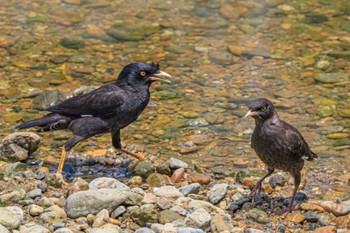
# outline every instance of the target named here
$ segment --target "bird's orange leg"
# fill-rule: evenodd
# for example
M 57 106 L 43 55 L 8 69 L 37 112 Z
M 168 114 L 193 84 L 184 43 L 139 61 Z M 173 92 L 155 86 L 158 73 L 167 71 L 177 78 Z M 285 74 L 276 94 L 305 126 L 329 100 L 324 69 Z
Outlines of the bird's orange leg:
M 64 147 L 63 146 L 61 156 L 58 167 L 57 172 L 57 174 L 61 174 L 62 176 L 62 172 L 64 164 L 66 159 L 66 155 L 67 153 Z M 68 185 L 68 184 L 63 178 L 62 183 L 64 185 Z
M 121 148 L 119 150 L 130 155 L 134 157 L 140 161 L 146 161 L 147 159 L 145 155 L 137 153 L 134 153 L 125 149 Z

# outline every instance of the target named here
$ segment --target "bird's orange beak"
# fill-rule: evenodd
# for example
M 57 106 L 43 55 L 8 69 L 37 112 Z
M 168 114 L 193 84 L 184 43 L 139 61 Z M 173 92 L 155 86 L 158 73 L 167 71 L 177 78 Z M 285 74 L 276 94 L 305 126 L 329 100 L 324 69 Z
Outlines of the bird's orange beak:
M 258 116 L 258 112 L 249 110 L 243 118 L 245 118 L 249 116 L 256 117 L 254 116 Z
M 158 72 L 158 73 L 151 75 L 153 76 L 149 79 L 152 81 L 161 81 L 169 83 L 171 83 L 171 81 L 164 78 L 171 78 L 171 74 L 170 76 L 168 73 L 161 71 Z

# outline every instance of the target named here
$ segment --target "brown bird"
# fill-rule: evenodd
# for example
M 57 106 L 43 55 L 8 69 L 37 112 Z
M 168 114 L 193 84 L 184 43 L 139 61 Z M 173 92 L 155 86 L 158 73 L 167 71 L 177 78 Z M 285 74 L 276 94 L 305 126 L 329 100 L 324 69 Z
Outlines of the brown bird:
M 253 100 L 249 106 L 249 110 L 244 117 L 252 116 L 255 120 L 255 128 L 251 138 L 251 145 L 260 159 L 268 166 L 268 172 L 264 177 L 258 181 L 252 191 L 252 200 L 253 206 L 257 192 L 260 192 L 262 181 L 272 174 L 276 168 L 290 173 L 294 178 L 294 188 L 288 211 L 291 212 L 295 196 L 301 181 L 301 172 L 305 160 L 311 161 L 318 157 L 315 153 L 311 151 L 307 143 L 299 131 L 289 124 L 280 119 L 271 101 L 264 98 L 260 98 Z
M 112 143 L 114 147 L 140 160 L 146 160 L 144 155 L 131 152 L 121 147 L 120 130 L 135 121 L 146 107 L 150 98 L 149 86 L 155 81 L 161 80 L 170 82 L 162 78 L 170 78 L 170 75 L 160 70 L 158 64 L 132 63 L 123 68 L 116 82 L 111 83 L 100 87 L 92 92 L 82 95 L 70 98 L 57 105 L 45 109 L 50 112 L 42 117 L 26 122 L 15 128 L 22 129 L 33 127 L 39 127 L 38 132 L 68 129 L 73 132 L 73 136 L 64 144 L 57 172 L 61 175 L 67 152 L 71 150 L 76 144 L 92 136 L 105 133 L 110 132 L 112 137 Z

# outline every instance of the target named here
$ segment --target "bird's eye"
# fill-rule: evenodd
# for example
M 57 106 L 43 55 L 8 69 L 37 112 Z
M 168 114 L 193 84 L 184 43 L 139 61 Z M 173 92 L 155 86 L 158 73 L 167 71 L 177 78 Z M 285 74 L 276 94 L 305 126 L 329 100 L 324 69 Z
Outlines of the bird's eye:
M 145 71 L 141 71 L 140 74 L 142 77 L 146 76 L 146 72 Z
M 264 106 L 260 109 L 263 111 L 264 111 L 268 108 L 265 106 Z

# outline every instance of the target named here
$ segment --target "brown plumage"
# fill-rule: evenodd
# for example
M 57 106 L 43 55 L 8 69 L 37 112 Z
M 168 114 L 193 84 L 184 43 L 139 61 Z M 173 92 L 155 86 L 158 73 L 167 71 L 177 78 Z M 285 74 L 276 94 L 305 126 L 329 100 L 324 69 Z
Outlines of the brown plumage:
M 260 159 L 268 166 L 268 173 L 261 179 L 258 182 L 252 191 L 253 204 L 257 193 L 261 188 L 261 182 L 273 173 L 275 168 L 289 172 L 294 178 L 294 188 L 288 211 L 291 211 L 296 193 L 301 181 L 301 172 L 305 160 L 311 161 L 318 156 L 311 151 L 307 143 L 299 131 L 289 124 L 281 120 L 280 119 L 271 101 L 264 98 L 254 99 L 249 106 L 249 110 L 245 116 L 252 116 L 255 120 L 255 128 L 251 140 L 251 145 Z

